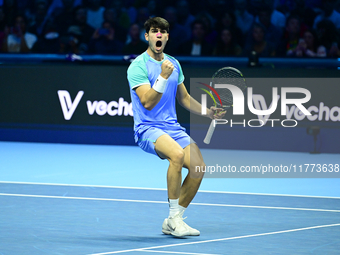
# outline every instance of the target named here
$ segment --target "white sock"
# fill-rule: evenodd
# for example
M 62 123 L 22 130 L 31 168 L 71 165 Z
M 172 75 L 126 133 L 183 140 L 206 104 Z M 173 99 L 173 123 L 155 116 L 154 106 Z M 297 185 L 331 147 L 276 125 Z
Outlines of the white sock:
M 172 217 L 174 217 L 179 211 L 180 213 L 179 199 L 168 199 L 169 201 L 169 218 Z
M 183 212 L 184 213 L 187 208 L 183 207 L 184 206 L 179 205 L 180 212 L 182 213 Z

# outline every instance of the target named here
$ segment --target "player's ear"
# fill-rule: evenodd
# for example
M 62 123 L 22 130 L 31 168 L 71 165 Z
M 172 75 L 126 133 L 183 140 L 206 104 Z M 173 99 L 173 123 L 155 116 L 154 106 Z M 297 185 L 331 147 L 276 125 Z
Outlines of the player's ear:
M 146 41 L 149 41 L 148 36 L 149 38 L 149 34 L 147 33 L 145 33 L 145 37 Z

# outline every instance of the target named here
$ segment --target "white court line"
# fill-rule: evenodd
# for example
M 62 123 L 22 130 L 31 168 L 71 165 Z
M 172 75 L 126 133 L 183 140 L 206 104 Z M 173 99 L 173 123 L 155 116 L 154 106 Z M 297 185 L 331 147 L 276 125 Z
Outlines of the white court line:
M 0 196 L 8 196 L 23 197 L 42 198 L 49 198 L 64 199 L 83 200 L 105 201 L 127 202 L 131 202 L 148 203 L 168 204 L 168 202 L 164 201 L 157 201 L 139 200 L 119 199 L 98 198 L 80 197 L 71 197 L 57 196 L 37 195 L 20 194 L 16 194 L 0 193 Z
M 142 251 L 146 250 L 163 248 L 170 247 L 189 245 L 216 242 L 231 240 L 241 239 L 254 237 L 271 235 L 287 233 L 301 231 L 313 229 L 324 228 L 329 227 L 340 226 L 340 222 L 336 224 L 324 225 L 302 228 L 287 230 L 272 232 L 257 234 L 240 236 L 217 239 L 216 239 L 201 241 L 182 243 L 158 246 L 150 247 L 125 250 L 110 252 L 100 253 L 90 254 L 93 255 L 104 255 L 122 253 L 134 251 Z
M 140 250 L 140 252 L 147 252 L 160 253 L 175 254 L 181 254 L 196 255 L 220 255 L 218 254 L 211 254 L 201 253 L 197 253 L 181 252 L 165 251 L 161 251 L 145 250 Z
M 75 184 L 71 184 L 53 183 L 44 183 L 26 182 L 18 182 L 4 181 L 0 181 L 0 183 L 9 184 L 14 184 L 33 185 L 41 185 L 54 186 L 58 186 L 85 187 L 105 188 L 120 189 L 131 189 L 146 190 L 150 190 L 165 191 L 168 189 L 162 188 L 153 188 L 135 187 L 130 187 L 116 186 L 98 185 L 93 185 Z
M 35 185 L 39 185 L 56 186 L 60 186 L 81 187 L 89 187 L 102 188 L 123 189 L 129 189 L 146 190 L 150 190 L 165 191 L 168 189 L 162 188 L 155 188 L 133 187 L 113 186 L 97 185 L 93 185 L 71 184 L 49 183 L 22 182 L 0 181 L 0 183 L 9 184 L 14 184 Z M 316 198 L 335 199 L 340 199 L 340 197 L 318 196 L 301 195 L 281 194 L 258 193 L 237 192 L 219 191 L 212 191 L 200 190 L 197 192 L 202 193 L 206 193 L 227 194 L 232 194 L 249 195 L 270 196 L 296 197 L 303 198 Z
M 140 200 L 124 199 L 102 198 L 77 197 L 56 196 L 40 195 L 18 194 L 0 193 L 0 196 L 9 196 L 20 197 L 43 198 L 66 199 L 80 200 L 84 200 L 105 201 L 128 202 L 145 203 L 164 204 L 168 204 L 168 202 L 164 201 L 160 201 Z M 247 208 L 266 209 L 289 210 L 307 211 L 326 212 L 333 212 L 340 213 L 340 210 L 321 209 L 307 208 L 300 208 L 282 207 L 262 206 L 240 205 L 221 204 L 201 203 L 191 203 L 191 205 L 212 206 L 226 207 Z
M 230 207 L 249 208 L 269 209 L 288 210 L 294 210 L 309 211 L 328 212 L 340 212 L 340 210 L 323 209 L 305 208 L 301 208 L 283 207 L 263 206 L 242 205 L 237 205 L 223 204 L 219 204 L 201 203 L 190 203 L 190 205 L 196 205 L 211 206 Z

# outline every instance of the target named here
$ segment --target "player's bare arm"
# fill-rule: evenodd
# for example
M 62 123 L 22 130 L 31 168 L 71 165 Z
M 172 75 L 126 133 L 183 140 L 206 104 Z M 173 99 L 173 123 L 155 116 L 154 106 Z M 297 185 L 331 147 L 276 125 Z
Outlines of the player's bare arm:
M 157 79 L 152 89 L 150 85 L 151 84 L 147 84 L 139 86 L 136 90 L 136 92 L 141 102 L 145 109 L 150 110 L 151 110 L 157 105 L 161 98 L 163 93 L 161 93 L 162 91 L 162 87 L 160 86 L 165 86 L 167 80 L 173 72 L 174 68 L 173 64 L 168 60 L 166 60 L 162 63 L 161 70 L 162 68 L 161 75 L 160 73 L 161 78 Z M 160 83 L 164 82 L 163 83 L 165 84 L 158 84 Z M 155 88 L 158 86 L 160 89 Z M 161 80 L 163 77 L 164 81 Z
M 192 113 L 196 114 L 201 115 L 201 104 L 191 97 L 186 88 L 183 82 L 178 87 L 176 97 L 180 105 Z M 220 119 L 224 116 L 226 112 L 221 108 L 211 107 L 211 108 L 206 110 L 207 114 L 206 116 L 212 119 Z

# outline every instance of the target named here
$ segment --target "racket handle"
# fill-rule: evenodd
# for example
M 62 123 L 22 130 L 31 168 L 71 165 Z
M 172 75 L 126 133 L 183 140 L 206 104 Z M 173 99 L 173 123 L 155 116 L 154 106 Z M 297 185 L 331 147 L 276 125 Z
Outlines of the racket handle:
M 208 130 L 206 136 L 204 140 L 204 143 L 209 144 L 210 144 L 211 139 L 215 129 L 214 122 L 214 120 L 212 120 Z

